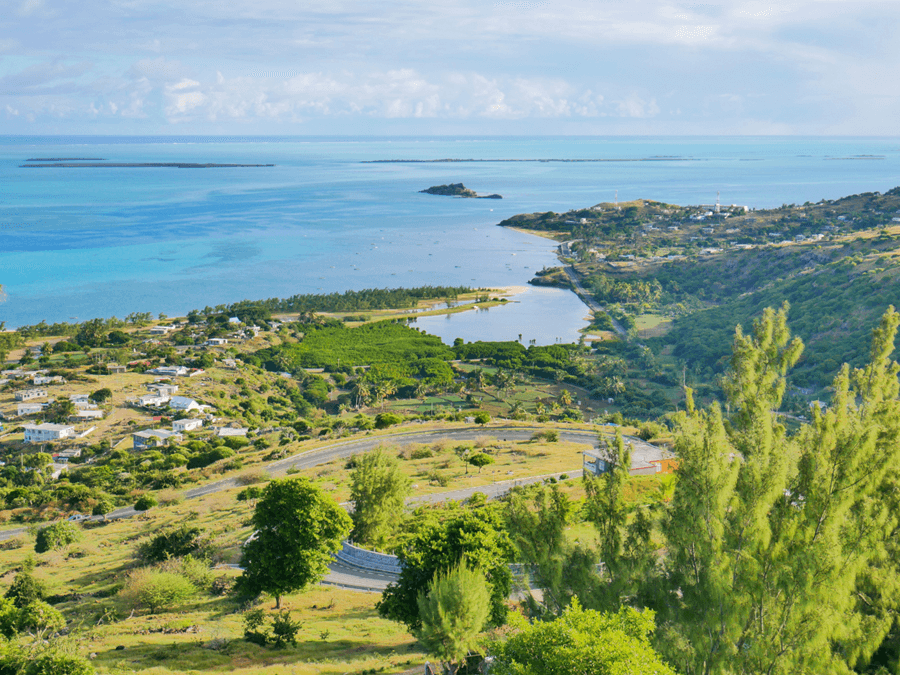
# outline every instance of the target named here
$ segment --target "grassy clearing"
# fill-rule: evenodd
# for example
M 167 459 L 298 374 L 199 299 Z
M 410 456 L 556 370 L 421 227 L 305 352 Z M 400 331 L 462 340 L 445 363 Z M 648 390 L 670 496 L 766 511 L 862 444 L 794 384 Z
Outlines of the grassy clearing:
M 573 443 L 540 443 L 505 441 L 487 432 L 475 442 L 453 443 L 440 441 L 432 444 L 413 444 L 401 445 L 394 442 L 384 447 L 401 458 L 401 468 L 414 484 L 414 495 L 425 495 L 466 488 L 486 485 L 496 482 L 532 476 L 578 470 L 582 465 L 581 453 L 588 445 Z M 346 460 L 337 460 L 327 464 L 297 472 L 306 476 L 340 502 L 349 500 L 349 472 Z M 479 473 L 477 468 L 465 464 L 456 451 L 464 447 L 471 452 L 486 452 L 496 461 L 485 468 Z
M 645 314 L 635 318 L 635 323 L 638 331 L 638 335 L 643 338 L 660 337 L 666 334 L 672 326 L 672 319 L 658 314 Z
M 235 490 L 188 501 L 176 501 L 132 519 L 113 522 L 102 527 L 82 530 L 81 540 L 63 550 L 37 555 L 34 575 L 46 583 L 50 595 L 79 594 L 55 606 L 65 615 L 76 649 L 83 655 L 97 654 L 93 662 L 99 673 L 141 672 L 150 675 L 211 672 L 257 673 L 338 674 L 374 671 L 396 674 L 424 662 L 425 656 L 401 626 L 378 617 L 374 606 L 380 596 L 320 586 L 283 598 L 282 603 L 302 625 L 296 646 L 280 650 L 254 645 L 243 640 L 242 608 L 227 596 L 215 596 L 202 592 L 175 610 L 152 615 L 143 610 L 133 611 L 115 594 L 136 564 L 133 553 L 140 541 L 169 525 L 188 522 L 210 533 L 218 562 L 238 561 L 240 543 L 250 535 L 249 518 L 252 506 L 235 500 Z M 33 535 L 22 535 L 20 548 L 4 551 L 4 573 L 0 578 L 0 589 L 6 588 L 25 559 L 33 553 Z M 215 577 L 236 577 L 238 571 L 221 567 L 213 572 Z M 265 598 L 260 606 L 271 614 L 272 600 Z

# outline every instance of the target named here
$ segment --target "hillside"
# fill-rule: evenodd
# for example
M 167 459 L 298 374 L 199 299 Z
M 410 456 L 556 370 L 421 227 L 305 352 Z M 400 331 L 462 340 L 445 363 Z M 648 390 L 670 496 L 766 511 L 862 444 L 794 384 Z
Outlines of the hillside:
M 900 243 L 900 187 L 884 194 L 868 193 L 827 201 L 758 211 L 735 205 L 680 206 L 645 200 L 614 205 L 606 203 L 562 214 L 550 213 L 520 214 L 499 224 L 571 238 L 561 249 L 562 255 L 597 300 L 628 325 L 657 356 L 695 376 L 698 382 L 711 383 L 725 368 L 736 324 L 748 327 L 765 307 L 790 303 L 790 327 L 808 346 L 790 381 L 798 388 L 815 390 L 827 386 L 840 363 L 860 364 L 867 356 L 870 331 L 888 305 L 897 304 Z M 533 283 L 566 285 L 567 280 L 558 274 L 541 274 Z

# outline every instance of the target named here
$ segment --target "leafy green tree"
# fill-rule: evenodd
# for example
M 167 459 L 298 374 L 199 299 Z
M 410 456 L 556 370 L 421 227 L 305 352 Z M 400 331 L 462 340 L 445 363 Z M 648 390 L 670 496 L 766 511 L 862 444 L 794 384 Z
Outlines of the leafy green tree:
M 494 458 L 487 454 L 482 452 L 481 452 L 470 455 L 467 459 L 468 464 L 470 464 L 478 468 L 480 473 L 482 468 L 495 462 Z
M 94 392 L 90 395 L 90 399 L 97 403 L 102 403 L 112 397 L 112 393 L 111 389 L 104 387 Z
M 405 500 L 410 491 L 410 481 L 402 471 L 398 459 L 379 447 L 372 451 L 355 457 L 355 466 L 350 474 L 351 501 L 354 505 L 352 514 L 353 528 L 351 535 L 355 542 L 370 546 L 384 547 L 403 518 Z
M 42 553 L 52 550 L 57 550 L 77 541 L 81 537 L 78 528 L 72 523 L 65 521 L 61 521 L 56 523 L 46 526 L 38 530 L 35 543 L 35 552 Z
M 342 540 L 348 535 L 352 525 L 350 518 L 342 508 L 304 477 L 270 481 L 265 488 L 262 498 L 257 502 L 252 520 L 256 531 L 253 537 L 244 544 L 242 559 L 243 574 L 238 580 L 238 590 L 249 594 L 270 593 L 276 597 L 276 608 L 280 609 L 281 596 L 322 580 L 325 575 L 332 557 L 340 548 Z
M 418 630 L 421 625 L 418 608 L 418 595 L 425 591 L 435 575 L 450 569 L 464 558 L 472 565 L 482 570 L 491 589 L 491 625 L 502 625 L 506 616 L 506 602 L 511 586 L 511 575 L 508 564 L 512 559 L 513 549 L 498 510 L 489 506 L 478 510 L 455 514 L 442 522 L 428 521 L 403 546 L 397 553 L 403 564 L 399 579 L 385 590 L 378 605 L 378 611 L 382 616 L 405 624 L 412 630 Z
M 576 673 L 586 675 L 635 674 L 676 675 L 674 671 L 654 650 L 649 638 L 655 629 L 653 611 L 623 607 L 616 613 L 604 613 L 593 610 L 583 610 L 576 598 L 557 620 L 528 624 L 520 617 L 512 623 L 516 631 L 505 641 L 497 641 L 490 644 L 489 651 L 494 657 L 491 667 L 491 675 L 569 675 Z
M 490 414 L 485 411 L 478 411 L 474 416 L 474 421 L 480 425 L 484 425 L 490 422 L 491 418 Z
M 446 673 L 454 675 L 478 642 L 479 636 L 488 621 L 491 610 L 491 600 L 489 588 L 484 576 L 480 571 L 469 568 L 463 560 L 446 572 L 436 575 L 428 586 L 427 593 L 420 594 L 417 602 L 422 626 L 415 634 L 429 652 L 441 660 Z

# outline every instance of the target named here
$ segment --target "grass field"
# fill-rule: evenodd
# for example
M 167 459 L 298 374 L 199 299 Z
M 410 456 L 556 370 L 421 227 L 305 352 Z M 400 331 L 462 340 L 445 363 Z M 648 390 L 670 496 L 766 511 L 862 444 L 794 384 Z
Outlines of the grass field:
M 379 618 L 374 606 L 380 595 L 320 586 L 282 598 L 282 603 L 301 624 L 297 646 L 278 649 L 251 644 L 243 639 L 242 608 L 228 596 L 214 596 L 204 591 L 172 611 L 150 614 L 145 610 L 135 611 L 116 594 L 136 565 L 134 551 L 141 540 L 167 526 L 188 522 L 210 533 L 218 562 L 233 562 L 239 560 L 239 546 L 250 534 L 251 505 L 236 501 L 234 490 L 194 500 L 170 502 L 167 506 L 152 509 L 139 517 L 81 531 L 81 540 L 60 551 L 34 555 L 32 535 L 19 537 L 20 548 L 3 551 L 4 573 L 0 578 L 0 588 L 8 585 L 26 557 L 33 554 L 37 564 L 34 575 L 46 583 L 50 595 L 78 594 L 76 599 L 56 604 L 67 620 L 74 647 L 82 656 L 96 655 L 92 661 L 98 672 L 114 674 L 138 672 L 153 675 L 218 672 L 251 673 L 334 674 L 374 672 L 397 673 L 424 662 L 425 656 L 403 626 Z M 236 577 L 238 571 L 222 567 L 212 572 L 215 577 Z M 271 598 L 264 597 L 258 606 L 273 614 Z

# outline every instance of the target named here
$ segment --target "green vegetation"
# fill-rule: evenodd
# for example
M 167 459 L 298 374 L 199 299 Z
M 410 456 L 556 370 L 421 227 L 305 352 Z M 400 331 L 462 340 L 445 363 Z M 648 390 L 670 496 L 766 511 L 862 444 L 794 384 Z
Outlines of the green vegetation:
M 38 553 L 43 553 L 54 550 L 57 550 L 77 541 L 79 537 L 78 529 L 71 523 L 63 521 L 39 529 L 36 537 L 35 550 Z
M 655 629 L 653 612 L 648 610 L 640 611 L 625 606 L 614 614 L 582 609 L 576 600 L 556 620 L 531 624 L 520 622 L 515 626 L 515 631 L 507 640 L 494 642 L 489 649 L 495 655 L 490 671 L 499 675 L 568 675 L 572 673 L 652 673 L 658 675 L 675 675 L 675 671 L 654 651 L 650 638 Z
M 384 549 L 403 520 L 405 500 L 409 494 L 411 482 L 402 471 L 398 460 L 380 447 L 368 453 L 353 458 L 354 466 L 350 474 L 350 495 L 353 506 L 352 516 L 353 526 L 351 538 L 360 545 Z
M 428 651 L 440 659 L 446 672 L 453 674 L 464 664 L 469 653 L 478 645 L 479 637 L 487 622 L 491 611 L 491 599 L 488 585 L 483 574 L 477 570 L 470 569 L 464 561 L 460 562 L 445 573 L 438 573 L 429 585 L 427 592 L 419 595 L 417 603 L 422 626 L 415 634 Z
M 255 596 L 265 591 L 276 598 L 276 608 L 280 608 L 282 596 L 318 582 L 325 576 L 332 555 L 340 550 L 341 542 L 349 533 L 352 524 L 346 512 L 303 477 L 273 481 L 268 484 L 256 505 L 252 520 L 256 534 L 244 544 L 241 562 L 244 571 L 238 582 L 239 592 Z

